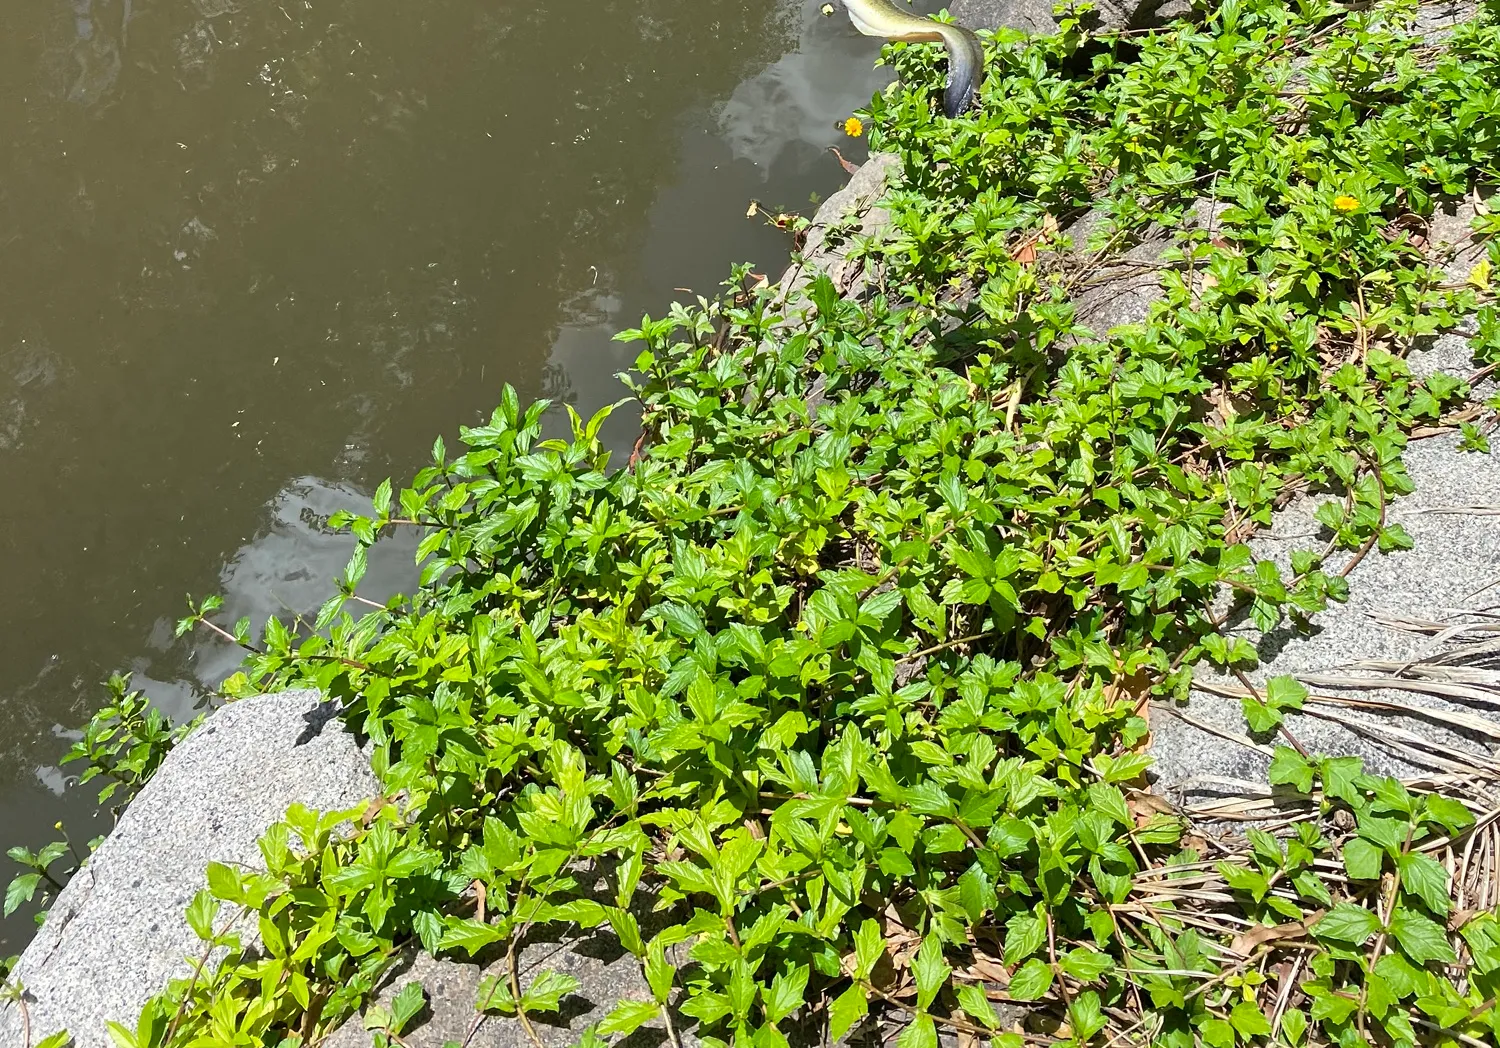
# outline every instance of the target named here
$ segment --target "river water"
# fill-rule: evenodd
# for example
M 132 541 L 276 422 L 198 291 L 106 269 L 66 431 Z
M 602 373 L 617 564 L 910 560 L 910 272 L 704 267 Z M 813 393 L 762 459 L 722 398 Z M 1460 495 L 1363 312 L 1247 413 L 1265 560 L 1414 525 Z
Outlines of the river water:
M 0 510 L 0 842 L 40 846 L 62 818 L 80 843 L 111 825 L 57 760 L 104 694 L 97 682 L 122 669 L 173 717 L 188 715 L 236 665 L 235 653 L 204 638 L 172 639 L 186 595 L 225 594 L 227 618 L 314 610 L 350 548 L 320 524 L 336 507 L 358 507 L 383 477 L 409 478 L 436 437 L 487 416 L 505 383 L 591 411 L 622 393 L 612 377 L 634 354 L 608 337 L 688 289 L 710 291 L 737 260 L 778 273 L 789 249 L 785 235 L 746 215 L 749 201 L 804 210 L 846 178 L 826 146 L 863 158 L 834 125 L 889 78 L 871 68 L 877 46 L 805 0 L 27 0 L 7 5 L 0 34 L 0 473 L 7 493 Z M 410 548 L 377 561 L 365 589 L 376 595 L 411 583 Z M 0 927 L 0 955 L 24 944 L 31 924 L 25 911 Z M 625 444 L 634 435 L 626 412 L 611 433 Z

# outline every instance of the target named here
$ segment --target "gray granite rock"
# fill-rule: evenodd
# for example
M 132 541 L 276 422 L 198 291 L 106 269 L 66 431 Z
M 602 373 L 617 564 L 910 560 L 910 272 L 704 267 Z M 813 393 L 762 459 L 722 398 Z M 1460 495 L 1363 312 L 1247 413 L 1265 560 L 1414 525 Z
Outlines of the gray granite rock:
M 1048 0 L 950 0 L 948 10 L 959 23 L 974 29 L 1012 28 L 1034 33 L 1046 33 L 1055 30 L 1057 24 L 1053 16 L 1054 4 Z M 1099 26 L 1105 28 L 1125 28 L 1154 24 L 1162 18 L 1157 11 L 1169 0 L 1096 0 L 1095 11 Z
M 1500 516 L 1462 510 L 1467 507 L 1500 507 L 1500 456 L 1458 451 L 1455 433 L 1413 441 L 1404 455 L 1415 493 L 1389 502 L 1387 519 L 1406 528 L 1415 548 L 1383 555 L 1372 550 L 1349 574 L 1350 600 L 1314 616 L 1310 633 L 1285 626 L 1263 636 L 1243 621 L 1231 630 L 1256 644 L 1263 664 L 1246 676 L 1259 688 L 1271 676 L 1288 674 L 1309 679 L 1315 693 L 1342 693 L 1316 684 L 1316 679 L 1365 660 L 1415 661 L 1436 651 L 1431 638 L 1381 626 L 1380 619 L 1392 616 L 1443 621 L 1455 610 L 1493 605 L 1496 597 L 1477 592 L 1500 578 Z M 1152 727 L 1158 789 L 1178 799 L 1238 793 L 1234 780 L 1265 783 L 1269 749 L 1282 740 L 1270 736 L 1252 739 L 1259 751 L 1226 736 L 1248 737 L 1239 699 L 1196 688 L 1182 712 L 1193 724 L 1160 705 L 1153 710 Z M 1451 701 L 1418 691 L 1384 689 L 1356 693 L 1399 703 L 1412 713 L 1353 712 L 1314 704 L 1317 714 L 1290 714 L 1286 726 L 1309 751 L 1332 755 L 1357 754 L 1373 772 L 1402 776 L 1441 770 L 1442 755 L 1398 750 L 1350 726 L 1358 722 L 1412 732 L 1438 746 L 1493 758 L 1495 741 L 1480 734 L 1454 731 L 1421 711 L 1434 710 L 1476 715 L 1500 726 L 1500 705 Z M 1277 515 L 1273 527 L 1250 542 L 1258 557 L 1276 560 L 1286 574 L 1293 549 L 1321 549 L 1328 536 L 1312 514 L 1325 496 L 1297 498 Z M 1445 355 L 1450 373 L 1467 374 L 1467 345 L 1452 336 L 1440 339 L 1429 355 Z M 1204 685 L 1233 687 L 1236 681 L 1200 670 Z M 1351 553 L 1332 557 L 1333 570 L 1348 562 Z M 1416 371 L 1432 371 L 1431 361 L 1418 358 Z
M 450 1040 L 475 1048 L 535 1048 L 516 1018 L 481 1014 L 474 1008 L 482 979 L 491 975 L 508 979 L 508 966 L 503 955 L 491 957 L 482 954 L 474 962 L 436 958 L 414 949 L 384 978 L 374 1003 L 388 1008 L 394 995 L 414 980 L 423 986 L 428 1006 L 402 1037 L 408 1048 L 440 1048 Z M 585 1027 L 601 1020 L 622 1000 L 650 1001 L 653 997 L 636 960 L 606 931 L 584 938 L 560 942 L 532 941 L 518 954 L 517 975 L 523 992 L 541 972 L 549 970 L 578 979 L 578 990 L 562 999 L 559 1013 L 531 1016 L 532 1027 L 545 1048 L 569 1048 Z M 324 1041 L 324 1048 L 368 1048 L 372 1040 L 359 1019 L 349 1021 Z M 667 1034 L 661 1021 L 654 1021 L 629 1039 L 634 1048 L 646 1048 L 666 1042 Z M 683 1048 L 696 1048 L 697 1039 L 683 1034 Z
M 1089 247 L 1103 226 L 1103 215 L 1097 209 L 1086 213 L 1065 230 L 1073 242 L 1064 261 L 1074 266 L 1085 261 L 1088 274 L 1073 297 L 1077 322 L 1100 336 L 1119 326 L 1145 322 L 1152 304 L 1163 296 L 1163 253 L 1171 246 L 1182 243 L 1189 232 L 1202 229 L 1211 237 L 1216 232 L 1218 217 L 1229 205 L 1200 198 L 1186 211 L 1177 227 L 1168 229 L 1155 224 L 1133 245 L 1122 253 L 1106 242 L 1097 252 Z
M 1004 27 L 1035 33 L 1048 33 L 1054 31 L 1057 25 L 1053 17 L 1053 4 L 1048 0 L 950 0 L 948 10 L 959 23 L 973 29 L 993 30 Z
M 56 900 L 46 922 L 22 956 L 12 976 L 24 986 L 33 1043 L 60 1029 L 70 1030 L 76 1048 L 106 1048 L 113 1045 L 104 1025 L 110 1019 L 132 1027 L 143 1003 L 172 979 L 189 971 L 185 958 L 199 951 L 199 941 L 185 922 L 184 908 L 204 883 L 207 862 L 259 865 L 258 838 L 295 803 L 322 810 L 346 809 L 379 792 L 367 758 L 317 692 L 295 691 L 235 701 L 218 710 L 176 748 L 121 816 L 118 824 Z M 0 1004 L 0 1046 L 22 1046 L 22 1017 L 17 1004 Z
M 800 252 L 781 278 L 783 301 L 789 303 L 788 314 L 810 306 L 804 298 L 807 287 L 822 273 L 828 273 L 841 293 L 848 294 L 864 284 L 865 264 L 848 260 L 847 256 L 858 238 L 878 238 L 890 227 L 890 211 L 878 205 L 882 195 L 901 177 L 901 160 L 896 154 L 879 153 L 873 155 L 853 173 L 848 183 L 821 204 L 810 223 Z
M 535 1048 L 534 1042 L 515 1018 L 481 1014 L 474 1008 L 482 980 L 489 976 L 508 977 L 508 965 L 502 953 L 482 954 L 472 962 L 432 957 L 414 949 L 385 977 L 367 1014 L 375 1007 L 388 1008 L 394 996 L 414 980 L 422 986 L 428 1004 L 401 1036 L 407 1048 L 439 1048 L 451 1041 L 473 1048 Z M 651 993 L 637 962 L 606 929 L 560 941 L 534 937 L 517 955 L 517 977 L 523 992 L 545 970 L 573 976 L 580 983 L 576 992 L 563 998 L 558 1013 L 530 1017 L 532 1028 L 544 1048 L 565 1048 L 576 1043 L 584 1029 L 606 1017 L 621 1000 L 652 1001 Z M 673 1011 L 674 1046 L 663 1019 L 653 1019 L 619 1043 L 624 1048 L 700 1048 L 696 1020 Z M 864 1021 L 836 1043 L 839 1048 L 875 1048 L 879 1044 L 890 1044 L 905 1023 L 904 1015 L 898 1013 Z M 808 1014 L 782 1025 L 793 1048 L 826 1045 L 823 1014 Z M 352 1019 L 323 1041 L 323 1048 L 368 1048 L 372 1039 L 362 1019 Z M 669 922 L 643 908 L 636 913 L 646 935 Z M 1001 1004 L 997 1008 L 1006 1029 L 1022 1020 L 1023 1010 Z M 688 964 L 686 944 L 669 950 L 669 961 L 678 966 Z M 956 1039 L 945 1035 L 940 1048 L 956 1048 Z
M 1387 519 L 1404 527 L 1414 540 L 1414 549 L 1383 555 L 1372 551 L 1349 572 L 1351 600 L 1314 616 L 1311 633 L 1285 626 L 1263 636 L 1242 620 L 1232 630 L 1256 645 L 1263 664 L 1246 676 L 1258 687 L 1275 675 L 1318 677 L 1363 660 L 1413 661 L 1434 653 L 1436 643 L 1420 635 L 1380 627 L 1378 620 L 1391 616 L 1443 620 L 1457 609 L 1473 609 L 1486 583 L 1500 580 L 1500 515 L 1451 511 L 1468 507 L 1500 507 L 1500 456 L 1461 451 L 1452 432 L 1410 442 L 1404 457 L 1415 491 L 1388 504 Z M 1236 792 L 1229 780 L 1264 784 L 1272 738 L 1252 739 L 1259 751 L 1228 737 L 1248 738 L 1239 700 L 1198 688 L 1179 717 L 1160 706 L 1153 717 L 1153 744 L 1158 788 L 1181 798 Z M 1441 769 L 1419 752 L 1397 750 L 1350 726 L 1361 722 L 1415 733 L 1425 740 L 1483 756 L 1493 754 L 1495 741 L 1480 734 L 1455 732 L 1420 711 L 1433 710 L 1478 715 L 1500 725 L 1500 707 L 1456 703 L 1419 691 L 1380 689 L 1368 694 L 1413 709 L 1411 715 L 1361 714 L 1358 722 L 1330 707 L 1316 707 L 1320 715 L 1292 714 L 1286 719 L 1290 731 L 1310 752 L 1359 755 L 1374 772 L 1401 776 Z M 1275 561 L 1286 576 L 1294 549 L 1322 549 L 1328 536 L 1313 512 L 1329 495 L 1298 497 L 1275 516 L 1272 527 L 1250 541 L 1257 557 Z M 1462 282 L 1481 256 L 1470 234 L 1476 208 L 1466 203 L 1439 209 L 1425 229 L 1426 250 L 1451 281 Z M 1440 371 L 1466 379 L 1475 369 L 1467 336 L 1474 332 L 1468 320 L 1455 332 L 1435 338 L 1407 357 L 1414 374 L 1423 378 Z M 1208 686 L 1232 686 L 1239 682 L 1205 670 L 1199 679 Z M 1494 391 L 1492 379 L 1474 391 L 1481 400 Z M 1338 570 L 1353 555 L 1335 555 L 1329 569 Z

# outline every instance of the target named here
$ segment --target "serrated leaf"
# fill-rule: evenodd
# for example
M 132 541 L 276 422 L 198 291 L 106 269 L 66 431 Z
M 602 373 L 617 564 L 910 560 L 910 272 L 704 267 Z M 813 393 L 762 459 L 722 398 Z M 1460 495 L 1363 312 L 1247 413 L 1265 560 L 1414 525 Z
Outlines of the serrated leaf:
M 1009 992 L 1012 998 L 1019 1001 L 1031 1001 L 1039 999 L 1050 989 L 1054 976 L 1052 967 L 1039 958 L 1032 958 L 1019 968 L 1012 978 L 1009 988 Z
M 547 969 L 541 973 L 523 994 L 521 1005 L 526 1012 L 555 1012 L 559 1009 L 561 998 L 576 991 L 581 984 L 577 977 Z
M 194 896 L 185 913 L 189 926 L 200 940 L 207 941 L 212 939 L 214 935 L 213 924 L 221 905 L 207 890 L 200 890 Z
M 1430 857 L 1415 852 L 1401 855 L 1398 861 L 1402 887 L 1418 896 L 1432 911 L 1443 917 L 1447 916 L 1451 910 L 1450 879 L 1446 869 Z
M 1409 957 L 1420 965 L 1433 961 L 1449 963 L 1456 961 L 1456 954 L 1446 935 L 1445 929 L 1434 921 L 1404 906 L 1398 906 L 1390 922 L 1390 932 Z
M 1385 858 L 1385 851 L 1361 837 L 1355 837 L 1345 842 L 1343 849 L 1343 861 L 1348 876 L 1357 880 L 1374 880 L 1380 878 Z
M 1277 746 L 1269 770 L 1269 781 L 1271 785 L 1288 785 L 1305 794 L 1312 792 L 1314 773 L 1311 764 L 1291 747 Z
M 25 902 L 29 902 L 34 896 L 36 888 L 41 878 L 39 873 L 33 872 L 19 875 L 12 879 L 7 888 L 4 904 L 4 916 L 9 916 L 21 905 Z
M 957 989 L 956 996 L 960 1006 L 969 1018 L 991 1030 L 998 1028 L 1000 1022 L 981 985 L 967 981 Z
M 446 921 L 438 947 L 439 951 L 454 949 L 461 949 L 471 957 L 487 946 L 499 941 L 505 937 L 503 931 L 498 927 L 470 918 L 463 919 L 450 917 Z
M 1282 723 L 1283 715 L 1279 709 L 1250 697 L 1244 697 L 1241 701 L 1243 714 L 1251 731 L 1257 734 L 1262 734 L 1273 730 Z
M 947 980 L 952 970 L 944 958 L 942 944 L 936 934 L 928 934 L 912 961 L 912 971 L 916 982 L 918 1007 L 924 1009 L 931 1003 Z
M 397 1034 L 403 1033 L 407 1026 L 422 1010 L 426 1004 L 426 994 L 420 981 L 412 980 L 405 984 L 402 988 L 392 999 L 390 1007 L 391 1016 L 390 1031 Z
M 1243 1038 L 1267 1036 L 1271 1033 L 1270 1023 L 1259 1006 L 1251 1001 L 1242 1000 L 1231 1010 L 1229 1021 Z
M 862 987 L 857 984 L 852 984 L 831 1003 L 829 1014 L 829 1036 L 836 1042 L 843 1038 L 846 1033 L 868 1014 L 868 1001 Z
M 1041 915 L 1031 911 L 1024 911 L 1011 917 L 1007 924 L 1007 933 L 1005 942 L 1003 959 L 1007 965 L 1017 964 L 1035 954 L 1046 940 L 1046 924 Z
M 1234 1028 L 1225 1020 L 1211 1018 L 1206 1020 L 1198 1027 L 1203 1043 L 1211 1048 L 1234 1048 L 1235 1040 Z
M 1426 818 L 1440 824 L 1450 833 L 1455 833 L 1473 824 L 1476 818 L 1465 805 L 1455 799 L 1434 794 L 1426 797 L 1424 806 Z
M 1266 682 L 1264 693 L 1266 703 L 1278 709 L 1301 709 L 1308 694 L 1307 689 L 1291 676 L 1282 675 L 1272 678 Z
M 660 1014 L 660 1006 L 653 1001 L 622 1000 L 599 1024 L 598 1032 L 603 1035 L 617 1034 L 628 1035 L 634 1033 L 638 1028 Z
M 865 918 L 855 936 L 855 977 L 859 979 L 867 979 L 885 950 L 885 943 L 878 922 L 871 918 Z
M 806 965 L 801 965 L 794 968 L 788 973 L 777 973 L 764 999 L 764 1006 L 767 1020 L 772 1023 L 779 1022 L 803 1004 L 810 968 Z
M 913 1017 L 912 1021 L 899 1035 L 896 1042 L 897 1048 L 937 1048 L 938 1040 L 933 1019 L 924 1013 Z
M 1347 943 L 1357 946 L 1362 945 L 1380 929 L 1380 921 L 1371 911 L 1351 903 L 1339 903 L 1310 927 L 1315 937 Z
M 1087 947 L 1077 947 L 1063 955 L 1059 963 L 1063 970 L 1081 982 L 1090 982 L 1098 979 L 1114 968 L 1114 960 L 1105 954 Z

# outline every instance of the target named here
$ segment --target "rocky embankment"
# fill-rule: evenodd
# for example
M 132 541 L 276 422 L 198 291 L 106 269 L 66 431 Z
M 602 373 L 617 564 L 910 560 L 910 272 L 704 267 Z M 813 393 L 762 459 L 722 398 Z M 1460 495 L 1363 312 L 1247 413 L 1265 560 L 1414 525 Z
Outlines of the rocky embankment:
M 1315 693 L 1305 712 L 1288 717 L 1289 733 L 1311 751 L 1361 754 L 1371 766 L 1399 774 L 1459 775 L 1476 766 L 1496 769 L 1500 723 L 1497 678 L 1471 640 L 1488 634 L 1500 578 L 1500 466 L 1494 455 L 1460 451 L 1454 430 L 1440 427 L 1412 441 L 1406 460 L 1416 493 L 1387 507 L 1416 541 L 1408 553 L 1348 556 L 1351 602 L 1317 615 L 1312 636 L 1285 631 L 1252 637 L 1264 663 L 1244 680 L 1205 676 L 1188 704 L 1151 710 L 1158 792 L 1222 816 L 1260 810 L 1272 799 L 1265 783 L 1272 739 L 1247 736 L 1238 697 L 1281 673 L 1299 676 Z M 177 747 L 88 863 L 61 894 L 12 976 L 25 990 L 23 1002 L 0 1005 L 0 1046 L 33 1044 L 58 1029 L 69 1029 L 78 1048 L 109 1046 L 106 1020 L 132 1024 L 142 1004 L 172 977 L 189 974 L 200 944 L 182 914 L 211 862 L 255 866 L 258 838 L 294 804 L 325 810 L 347 809 L 379 794 L 366 752 L 316 693 L 291 692 L 227 704 Z M 845 256 L 852 239 L 888 235 L 880 198 L 902 171 L 895 157 L 876 155 L 819 209 L 800 258 L 783 277 L 787 310 L 811 308 L 803 294 L 811 275 L 826 271 L 845 295 L 861 296 L 869 274 Z M 482 953 L 471 963 L 437 960 L 414 949 L 387 977 L 382 1000 L 416 979 L 428 995 L 426 1018 L 403 1039 L 408 1048 L 533 1045 L 514 1020 L 475 1017 L 474 992 L 501 959 Z M 1087 256 L 1088 214 L 1075 221 L 1070 258 L 1039 261 L 1041 265 L 1089 260 L 1091 273 L 1075 296 L 1081 322 L 1099 331 L 1141 319 L 1160 290 L 1157 259 L 1192 228 L 1213 225 L 1217 212 L 1204 201 L 1177 229 L 1160 229 L 1119 257 Z M 519 958 L 522 972 L 540 964 L 578 979 L 581 987 L 552 1025 L 537 1024 L 535 1034 L 547 1048 L 562 1048 L 623 998 L 651 999 L 634 958 L 605 935 L 571 942 L 532 941 Z M 954 0 L 953 13 L 971 26 L 1050 26 L 1050 4 L 997 0 Z M 1292 500 L 1254 544 L 1263 557 L 1322 541 L 1311 500 Z M 1436 221 L 1424 236 L 1430 252 L 1460 281 L 1474 262 L 1463 209 Z M 1463 337 L 1447 336 L 1413 354 L 1414 367 L 1471 377 Z M 1132 26 L 1172 12 L 1162 5 L 1105 5 L 1105 17 Z M 368 1045 L 369 1033 L 351 1022 L 326 1042 L 332 1048 Z M 664 1039 L 667 1032 L 646 1029 L 631 1038 Z M 1436 17 L 1462 18 L 1465 8 L 1456 7 Z

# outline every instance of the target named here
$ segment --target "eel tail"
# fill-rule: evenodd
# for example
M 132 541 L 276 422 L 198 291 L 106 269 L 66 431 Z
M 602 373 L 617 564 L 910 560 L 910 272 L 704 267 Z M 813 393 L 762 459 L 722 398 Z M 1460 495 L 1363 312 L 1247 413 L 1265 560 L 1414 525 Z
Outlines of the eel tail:
M 982 45 L 974 32 L 961 26 L 938 23 L 933 26 L 940 33 L 949 56 L 949 72 L 944 98 L 944 113 L 951 118 L 960 115 L 971 103 L 981 86 L 984 74 L 984 55 Z

